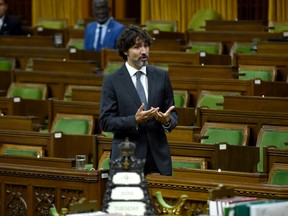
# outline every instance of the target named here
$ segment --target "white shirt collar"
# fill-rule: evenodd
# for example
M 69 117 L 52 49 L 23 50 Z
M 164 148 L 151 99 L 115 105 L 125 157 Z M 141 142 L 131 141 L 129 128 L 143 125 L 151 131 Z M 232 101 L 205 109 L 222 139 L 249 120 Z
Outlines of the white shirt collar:
M 1 17 L 0 18 L 0 29 L 1 29 L 4 22 L 5 15 Z
M 139 70 L 136 69 L 129 65 L 127 61 L 125 64 L 128 71 L 131 77 L 134 76 L 137 71 L 141 71 L 143 74 L 147 75 L 146 72 L 146 66 L 144 66 Z

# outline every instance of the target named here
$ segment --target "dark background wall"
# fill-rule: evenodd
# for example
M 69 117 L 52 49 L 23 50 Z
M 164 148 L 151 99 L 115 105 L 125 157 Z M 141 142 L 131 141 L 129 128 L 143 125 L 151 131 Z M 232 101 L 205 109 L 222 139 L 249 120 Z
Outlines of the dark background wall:
M 238 20 L 263 20 L 266 24 L 268 17 L 268 0 L 238 0 Z M 27 24 L 27 25 L 31 25 L 32 21 L 32 0 L 10 0 L 9 4 L 9 8 L 10 12 L 14 15 L 22 18 Z M 141 4 L 140 0 L 125 0 L 127 7 L 128 5 L 128 10 L 123 11 L 125 18 L 138 18 L 140 21 L 141 10 L 140 6 Z M 115 18 L 116 10 L 119 8 L 112 7 L 112 14 Z M 116 1 L 114 0 L 111 2 Z

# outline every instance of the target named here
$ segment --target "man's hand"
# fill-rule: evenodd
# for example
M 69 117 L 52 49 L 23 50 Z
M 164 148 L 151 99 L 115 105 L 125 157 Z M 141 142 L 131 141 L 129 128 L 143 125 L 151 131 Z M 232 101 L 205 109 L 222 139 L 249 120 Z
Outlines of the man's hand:
M 137 111 L 135 115 L 136 123 L 138 124 L 142 122 L 144 122 L 154 117 L 155 115 L 159 110 L 159 108 L 155 108 L 151 107 L 152 108 L 148 110 L 144 110 L 144 103 L 142 103 L 142 104 L 138 110 Z
M 175 106 L 171 106 L 165 113 L 159 112 L 157 111 L 155 114 L 155 119 L 160 122 L 164 125 L 170 124 L 169 123 L 171 119 L 170 115 L 171 111 L 175 108 Z

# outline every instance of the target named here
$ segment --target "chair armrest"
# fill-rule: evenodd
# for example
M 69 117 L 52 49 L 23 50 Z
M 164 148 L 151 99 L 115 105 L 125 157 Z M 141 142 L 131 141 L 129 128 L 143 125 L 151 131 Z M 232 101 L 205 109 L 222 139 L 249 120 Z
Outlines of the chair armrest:
M 178 201 L 175 205 L 171 206 L 172 205 L 167 204 L 163 198 L 162 193 L 159 191 L 158 190 L 155 194 L 155 196 L 157 199 L 157 200 L 162 207 L 163 208 L 163 212 L 168 212 L 168 215 L 179 215 L 181 208 L 185 202 L 188 198 L 188 196 L 184 194 L 183 194 L 179 197 Z
M 208 136 L 202 136 L 199 134 L 194 134 L 194 139 L 198 142 L 199 142 L 203 139 L 207 139 L 210 137 Z

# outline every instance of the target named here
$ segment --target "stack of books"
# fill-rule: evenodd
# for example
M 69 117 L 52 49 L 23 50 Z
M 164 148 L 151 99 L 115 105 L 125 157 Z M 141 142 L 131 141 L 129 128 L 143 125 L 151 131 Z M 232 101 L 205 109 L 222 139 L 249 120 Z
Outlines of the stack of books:
M 209 200 L 209 215 L 212 216 L 273 216 L 284 216 L 288 215 L 288 201 L 280 200 L 259 200 L 254 197 L 250 197 L 234 196 L 236 197 L 218 199 L 214 200 Z

